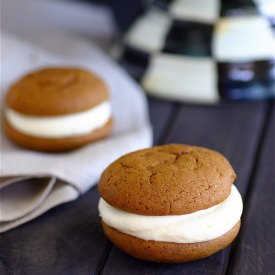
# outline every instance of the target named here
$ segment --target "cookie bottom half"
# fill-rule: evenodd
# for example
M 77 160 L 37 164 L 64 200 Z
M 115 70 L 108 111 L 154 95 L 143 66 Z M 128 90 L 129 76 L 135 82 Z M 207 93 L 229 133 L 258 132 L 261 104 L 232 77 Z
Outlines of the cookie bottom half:
M 20 132 L 15 129 L 10 125 L 6 119 L 3 120 L 3 126 L 7 136 L 15 143 L 23 147 L 35 150 L 47 152 L 59 152 L 71 150 L 78 148 L 85 145 L 89 143 L 103 138 L 110 134 L 112 130 L 113 126 L 113 119 L 111 119 L 102 127 L 95 130 L 88 134 L 84 135 L 77 136 L 65 138 L 56 139 L 42 138 L 30 136 Z
M 113 228 L 102 222 L 103 228 L 106 235 L 110 240 L 114 244 L 124 252 L 136 258 L 149 261 L 167 263 L 181 263 L 201 259 L 209 256 L 223 249 L 232 243 L 236 237 L 240 229 L 240 220 L 233 228 L 223 235 L 215 239 L 209 241 L 193 243 L 176 243 L 153 241 L 148 241 L 137 238 L 121 232 Z

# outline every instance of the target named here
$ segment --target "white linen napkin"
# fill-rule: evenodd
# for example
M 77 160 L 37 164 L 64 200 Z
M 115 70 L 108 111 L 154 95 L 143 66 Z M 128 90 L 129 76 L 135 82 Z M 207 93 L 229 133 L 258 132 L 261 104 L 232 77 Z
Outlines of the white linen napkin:
M 0 232 L 6 231 L 30 220 L 46 211 L 54 206 L 77 198 L 80 194 L 85 192 L 96 183 L 101 173 L 107 165 L 123 154 L 131 151 L 150 146 L 152 142 L 151 128 L 149 123 L 146 99 L 141 89 L 115 64 L 96 46 L 89 41 L 80 40 L 68 35 L 54 34 L 45 36 L 45 46 L 50 52 L 21 40 L 7 33 L 2 34 L 2 52 L 1 69 L 2 73 L 1 90 L 1 110 L 3 106 L 3 98 L 10 84 L 29 71 L 44 66 L 81 66 L 93 71 L 103 78 L 107 83 L 110 90 L 115 127 L 112 136 L 71 152 L 54 154 L 50 153 L 43 153 L 32 151 L 18 147 L 8 140 L 2 130 L 0 135 L 1 149 L 0 165 L 1 169 L 0 192 Z M 43 35 L 37 38 L 38 44 L 43 44 Z

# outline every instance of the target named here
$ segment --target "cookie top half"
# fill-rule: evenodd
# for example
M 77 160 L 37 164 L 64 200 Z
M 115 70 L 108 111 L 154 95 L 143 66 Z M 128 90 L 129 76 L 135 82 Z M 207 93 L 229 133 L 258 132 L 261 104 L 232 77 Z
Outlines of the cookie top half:
M 18 112 L 26 115 L 45 116 L 52 116 L 68 114 L 84 111 L 90 109 L 109 98 L 108 89 L 103 80 L 94 74 L 86 70 L 79 68 L 43 68 L 43 69 L 27 74 L 10 87 L 6 97 L 6 105 L 10 108 Z
M 231 185 L 237 177 L 230 163 L 219 153 L 215 151 L 199 147 L 175 144 L 165 145 L 137 151 L 123 156 L 111 164 L 103 173 L 100 179 L 99 186 L 99 191 L 104 200 L 111 205 L 122 210 L 142 215 L 151 215 L 155 216 L 168 215 L 181 215 L 190 213 L 211 207 L 224 201 L 229 195 L 231 191 Z

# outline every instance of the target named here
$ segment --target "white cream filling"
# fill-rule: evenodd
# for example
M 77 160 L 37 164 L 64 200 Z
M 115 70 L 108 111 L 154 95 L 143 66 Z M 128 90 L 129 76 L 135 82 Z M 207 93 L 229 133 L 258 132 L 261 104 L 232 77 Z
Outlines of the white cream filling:
M 7 108 L 5 112 L 7 120 L 12 127 L 18 131 L 27 135 L 44 138 L 60 138 L 71 137 L 81 135 L 88 134 L 100 127 L 104 126 L 111 117 L 111 106 L 109 101 L 106 101 L 86 111 L 66 115 L 56 116 L 46 116 L 48 117 L 26 115 L 17 112 L 9 108 Z
M 154 216 L 149 216 L 139 215 L 124 211 L 113 207 L 101 198 L 99 204 L 99 212 L 102 219 L 106 224 L 126 234 L 131 235 L 144 240 L 149 240 L 166 242 L 185 243 L 192 243 L 206 241 L 220 237 L 231 229 L 240 219 L 243 207 L 241 196 L 236 187 L 232 185 L 231 193 L 226 200 L 219 204 L 210 208 L 193 213 L 184 215 Z

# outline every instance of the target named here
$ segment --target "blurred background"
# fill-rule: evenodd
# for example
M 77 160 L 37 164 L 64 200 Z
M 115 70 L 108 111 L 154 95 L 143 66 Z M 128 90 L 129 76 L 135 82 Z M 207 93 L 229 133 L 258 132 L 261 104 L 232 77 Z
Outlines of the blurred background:
M 215 103 L 221 99 L 232 100 L 253 100 L 271 98 L 275 98 L 275 0 L 209 0 L 205 1 L 177 0 L 132 1 L 98 0 L 2 0 L 2 9 L 3 27 L 8 31 L 23 36 L 31 41 L 34 36 L 44 36 L 42 45 L 49 43 L 46 36 L 56 33 L 70 33 L 97 43 L 112 55 L 140 84 L 151 95 L 174 101 L 204 103 Z

